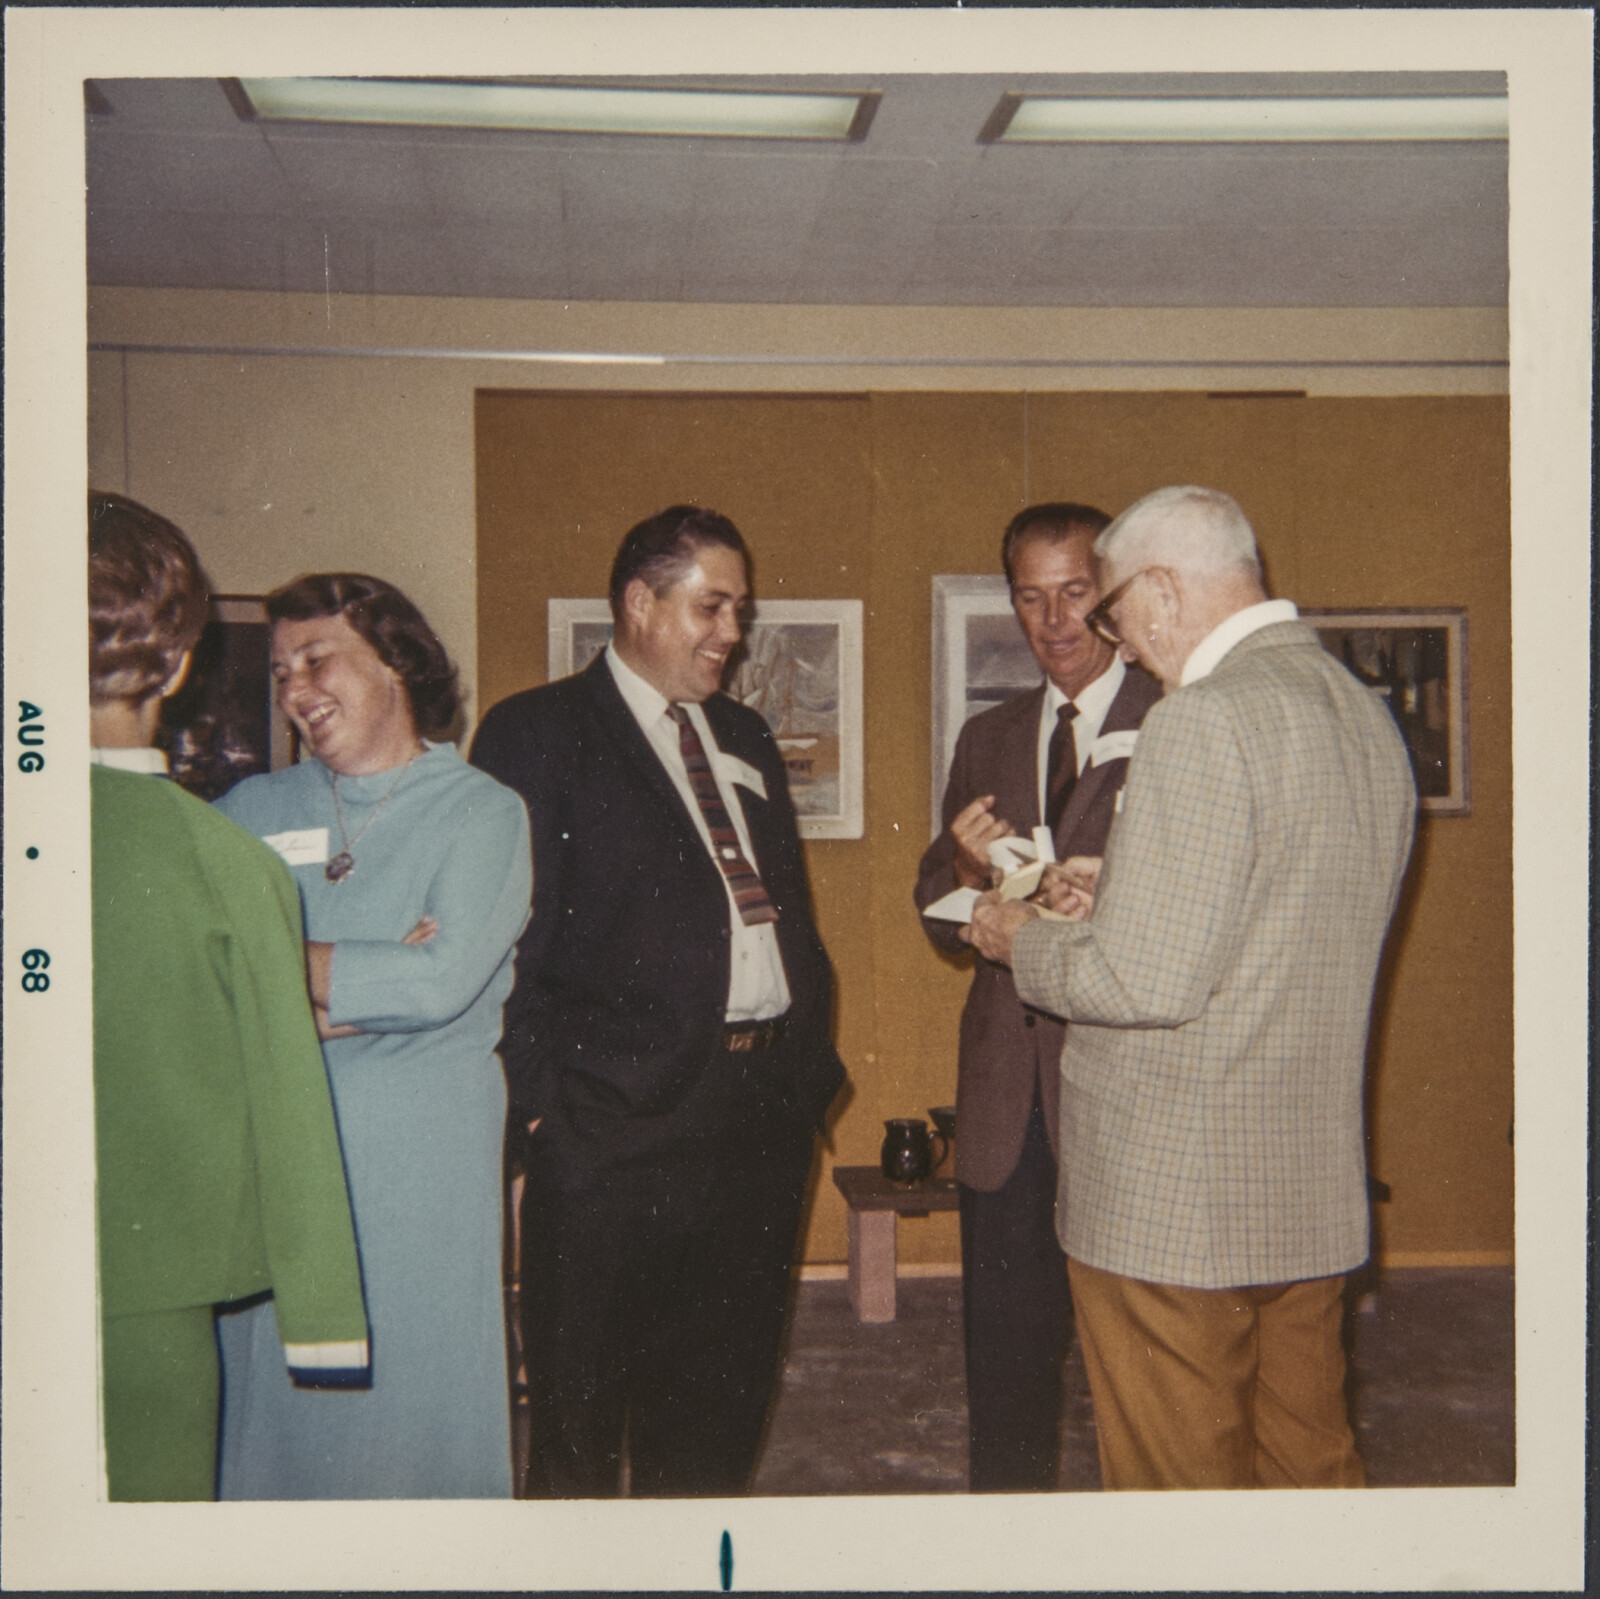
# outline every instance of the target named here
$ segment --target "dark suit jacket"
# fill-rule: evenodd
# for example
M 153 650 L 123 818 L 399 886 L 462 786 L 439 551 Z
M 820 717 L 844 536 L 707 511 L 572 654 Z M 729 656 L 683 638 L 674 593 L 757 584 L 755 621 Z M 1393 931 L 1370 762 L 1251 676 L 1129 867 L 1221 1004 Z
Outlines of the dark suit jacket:
M 534 867 L 533 915 L 519 947 L 515 989 L 506 1009 L 502 1049 L 515 1115 L 547 1118 L 551 1136 L 590 1165 L 648 1156 L 725 1127 L 729 1074 L 706 1071 L 717 1053 L 729 986 L 731 911 L 723 881 L 675 786 L 619 693 L 603 655 L 579 675 L 512 696 L 488 712 L 473 742 L 472 761 L 523 796 L 530 813 Z M 831 1039 L 832 973 L 813 921 L 801 848 L 783 762 L 767 723 L 756 713 L 719 693 L 703 706 L 717 745 L 762 773 L 768 797 L 737 788 L 760 874 L 779 915 L 777 933 L 792 1001 L 786 1038 L 776 1050 L 740 1057 L 778 1075 L 769 1086 L 783 1109 L 815 1126 L 845 1078 Z
M 956 1175 L 967 1186 L 990 1192 L 1001 1187 L 1016 1167 L 1037 1082 L 1051 1144 L 1059 1152 L 1059 1071 L 1065 1029 L 1059 1019 L 1021 1004 L 1008 969 L 974 956 L 976 965 L 961 1021 L 957 1102 Z M 923 855 L 914 897 L 920 910 L 955 888 L 955 844 L 949 824 L 977 796 L 995 794 L 995 812 L 1025 838 L 1039 822 L 1037 744 L 1044 685 L 969 719 L 959 737 L 943 802 L 944 829 Z M 1102 854 L 1129 763 L 1125 757 L 1085 767 L 1057 830 L 1057 856 Z M 1158 683 L 1138 666 L 1129 666 L 1122 686 L 1108 710 L 1101 734 L 1137 728 L 1162 692 Z M 955 923 L 924 918 L 924 928 L 934 945 L 952 953 L 965 951 Z

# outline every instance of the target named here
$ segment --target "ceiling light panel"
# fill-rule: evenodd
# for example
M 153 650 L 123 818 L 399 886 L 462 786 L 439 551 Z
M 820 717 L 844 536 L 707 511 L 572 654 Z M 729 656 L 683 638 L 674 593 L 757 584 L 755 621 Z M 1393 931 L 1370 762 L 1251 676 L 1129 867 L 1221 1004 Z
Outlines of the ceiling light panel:
M 667 89 L 383 79 L 224 79 L 224 86 L 240 115 L 249 120 L 347 123 L 586 133 L 859 141 L 864 138 L 880 97 L 877 93 L 805 93 Z
M 1506 140 L 1508 136 L 1508 102 L 1504 96 L 1237 98 L 1124 98 L 1038 97 L 1009 94 L 1002 97 L 979 136 L 980 142 L 1038 143 L 1053 142 L 1134 143 L 1208 142 L 1229 143 Z

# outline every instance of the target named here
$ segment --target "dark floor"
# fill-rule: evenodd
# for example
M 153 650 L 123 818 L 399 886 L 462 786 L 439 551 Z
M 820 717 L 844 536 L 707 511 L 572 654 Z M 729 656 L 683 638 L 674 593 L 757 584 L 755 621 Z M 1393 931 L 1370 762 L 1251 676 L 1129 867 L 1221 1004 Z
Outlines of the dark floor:
M 897 1321 L 876 1326 L 856 1322 L 842 1280 L 801 1284 L 784 1377 L 754 1491 L 763 1495 L 963 1492 L 966 1485 L 966 1423 L 958 1278 L 909 1278 L 899 1282 Z M 1506 1485 L 1515 1482 L 1514 1293 L 1510 1268 L 1390 1269 L 1376 1280 L 1376 1292 L 1350 1314 L 1352 1414 L 1372 1487 Z M 1081 1357 L 1075 1343 L 1066 1363 L 1060 1488 L 1091 1491 L 1099 1486 L 1093 1418 Z
M 957 1277 L 900 1279 L 896 1322 L 859 1324 L 842 1280 L 806 1281 L 799 1288 L 783 1379 L 753 1491 L 766 1496 L 957 1493 L 966 1489 L 966 1416 L 961 1337 L 961 1287 Z M 1359 1286 L 1376 1289 L 1354 1303 L 1347 1319 L 1351 1403 L 1358 1444 L 1373 1487 L 1507 1485 L 1515 1482 L 1514 1285 L 1510 1268 L 1390 1269 Z M 1092 1408 L 1080 1352 L 1074 1341 L 1064 1367 L 1060 1489 L 1097 1491 L 1099 1476 Z M 519 1478 L 526 1445 L 526 1412 L 519 1409 L 515 1431 Z

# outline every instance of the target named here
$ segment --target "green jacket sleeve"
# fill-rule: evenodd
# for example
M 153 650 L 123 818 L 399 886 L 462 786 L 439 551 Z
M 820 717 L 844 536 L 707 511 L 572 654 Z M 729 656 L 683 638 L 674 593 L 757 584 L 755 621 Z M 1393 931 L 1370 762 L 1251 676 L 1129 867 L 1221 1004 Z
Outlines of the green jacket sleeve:
M 341 1346 L 318 1350 L 289 1349 L 291 1366 L 340 1368 L 365 1365 L 367 1332 L 357 1251 L 335 1118 L 323 1058 L 306 994 L 300 906 L 293 880 L 277 858 L 251 841 L 250 871 L 224 874 L 233 930 L 230 953 L 242 1065 L 252 1125 L 258 1204 L 281 1338 L 286 1346 Z

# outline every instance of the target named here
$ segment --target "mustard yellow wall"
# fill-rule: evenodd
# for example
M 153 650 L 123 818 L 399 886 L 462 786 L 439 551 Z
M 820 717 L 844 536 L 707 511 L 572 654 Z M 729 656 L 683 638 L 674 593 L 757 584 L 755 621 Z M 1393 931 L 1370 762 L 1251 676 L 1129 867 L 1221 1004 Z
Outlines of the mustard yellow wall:
M 1504 309 L 1119 310 L 575 304 L 97 288 L 90 293 L 89 480 L 142 498 L 189 530 L 220 587 L 253 592 L 309 568 L 377 570 L 413 593 L 462 665 L 476 713 L 503 693 L 544 676 L 543 593 L 598 593 L 614 537 L 670 494 L 721 495 L 758 547 L 762 592 L 859 595 L 867 601 L 868 838 L 809 846 L 823 924 L 842 979 L 841 1039 L 858 1091 L 837 1135 L 842 1160 L 871 1160 L 881 1118 L 949 1100 L 955 1016 L 965 981 L 919 943 L 906 896 L 928 815 L 928 576 L 937 571 L 994 571 L 998 529 L 1025 500 L 1072 494 L 1115 508 L 1157 483 L 1195 477 L 1237 492 L 1260 529 L 1277 589 L 1310 604 L 1454 603 L 1470 606 L 1475 815 L 1425 827 L 1418 880 L 1374 1076 L 1375 1169 L 1394 1186 L 1394 1203 L 1378 1210 L 1393 1261 L 1510 1254 L 1509 694 Z M 585 465 L 583 492 L 611 492 L 608 527 L 546 544 L 518 594 L 475 570 L 484 474 L 475 467 L 475 394 L 511 385 L 627 407 L 629 390 L 702 391 L 706 403 L 751 412 L 750 387 L 817 410 L 766 411 L 791 422 L 754 457 L 656 421 L 602 447 L 594 427 L 569 423 L 539 480 L 523 480 L 513 539 L 540 538 L 540 503 L 572 457 Z M 686 350 L 696 361 L 653 367 L 506 361 L 504 351 L 570 348 Z M 904 1259 L 953 1260 L 954 1229 L 939 1216 L 901 1227 Z M 842 1221 L 825 1182 L 808 1248 L 814 1260 L 843 1257 Z M 1207 389 L 1308 388 L 1310 400 L 1206 400 Z M 809 364 L 817 353 L 858 357 L 861 366 Z M 767 437 L 751 419 L 737 438 Z
M 883 1120 L 953 1099 L 956 1025 L 966 974 L 923 940 L 908 896 L 928 830 L 932 574 L 995 571 L 999 530 L 1021 504 L 1054 497 L 1088 500 L 1113 512 L 1159 484 L 1195 480 L 1234 492 L 1257 527 L 1274 589 L 1310 606 L 1459 605 L 1469 607 L 1473 815 L 1426 820 L 1380 994 L 1371 1088 L 1374 1169 L 1394 1190 L 1377 1220 L 1391 1262 L 1509 1258 L 1512 1242 L 1510 967 L 1509 536 L 1507 404 L 1500 398 L 1211 398 L 1195 394 L 594 395 L 482 391 L 477 405 L 479 703 L 544 679 L 546 599 L 600 593 L 617 539 L 633 521 L 676 499 L 713 505 L 738 521 L 756 552 L 757 593 L 772 598 L 859 596 L 865 600 L 866 837 L 807 844 L 818 915 L 839 976 L 838 1040 L 855 1085 L 828 1158 L 851 1164 L 874 1160 Z M 814 1205 L 805 1258 L 844 1258 L 843 1204 L 825 1179 Z M 954 1261 L 958 1247 L 950 1216 L 901 1225 L 902 1261 Z

